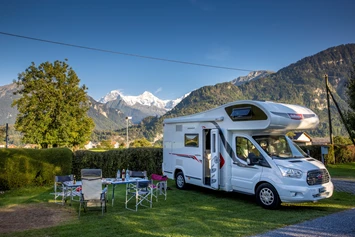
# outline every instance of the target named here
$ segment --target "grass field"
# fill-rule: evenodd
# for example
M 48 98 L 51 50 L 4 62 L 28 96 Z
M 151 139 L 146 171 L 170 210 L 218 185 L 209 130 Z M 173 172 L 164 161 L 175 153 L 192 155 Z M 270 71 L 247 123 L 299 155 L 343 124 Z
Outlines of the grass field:
M 327 168 L 332 177 L 350 178 L 354 178 L 355 180 L 355 163 L 348 163 L 346 164 L 342 164 L 328 165 Z
M 107 212 L 102 218 L 100 211 L 90 211 L 82 214 L 81 218 L 77 219 L 78 203 L 59 207 L 72 210 L 73 217 L 70 221 L 59 226 L 6 234 L 2 236 L 91 236 L 95 237 L 104 236 L 249 236 L 300 222 L 355 207 L 355 195 L 344 193 L 335 192 L 331 198 L 315 203 L 293 204 L 283 204 L 279 210 L 266 210 L 256 205 L 253 196 L 210 190 L 193 186 L 186 190 L 177 190 L 173 181 L 169 181 L 168 199 L 153 203 L 153 208 L 141 208 L 137 213 L 124 209 L 124 186 L 116 188 L 115 199 L 115 206 L 108 202 Z M 53 197 L 48 193 L 52 192 L 52 187 L 34 187 L 13 190 L 0 195 L 0 207 L 6 208 L 14 205 L 36 203 L 50 203 L 49 205 L 58 205 L 53 203 Z M 346 177 L 352 177 L 354 164 L 334 166 L 330 168 L 330 173 L 336 175 L 342 174 Z M 111 196 L 111 187 L 109 193 L 109 200 Z

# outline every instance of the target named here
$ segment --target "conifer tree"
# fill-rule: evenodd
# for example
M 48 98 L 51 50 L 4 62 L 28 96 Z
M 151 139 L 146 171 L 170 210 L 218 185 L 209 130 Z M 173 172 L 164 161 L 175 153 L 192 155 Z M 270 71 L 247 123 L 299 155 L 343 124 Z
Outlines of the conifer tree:
M 86 94 L 87 88 L 85 85 L 79 87 L 80 80 L 73 69 L 67 63 L 56 60 L 54 63 L 47 62 L 40 64 L 38 67 L 33 63 L 23 72 L 19 74 L 18 78 L 15 82 L 19 88 L 13 94 L 18 94 L 22 97 L 13 101 L 12 106 L 16 106 L 19 112 L 16 119 L 15 128 L 23 134 L 23 143 L 39 144 L 42 148 L 63 146 L 72 147 L 76 147 L 88 141 L 95 124 L 92 119 L 88 117 L 87 112 L 89 109 L 89 101 Z

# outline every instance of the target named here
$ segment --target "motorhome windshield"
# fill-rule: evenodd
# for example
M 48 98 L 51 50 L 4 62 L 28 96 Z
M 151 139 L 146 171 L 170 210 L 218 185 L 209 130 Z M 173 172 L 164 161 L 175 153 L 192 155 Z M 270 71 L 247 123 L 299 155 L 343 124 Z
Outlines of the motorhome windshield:
M 253 137 L 255 140 L 266 153 L 273 158 L 287 159 L 288 158 L 303 158 L 308 156 L 305 152 L 288 137 L 283 135 L 268 135 L 266 136 L 255 136 Z

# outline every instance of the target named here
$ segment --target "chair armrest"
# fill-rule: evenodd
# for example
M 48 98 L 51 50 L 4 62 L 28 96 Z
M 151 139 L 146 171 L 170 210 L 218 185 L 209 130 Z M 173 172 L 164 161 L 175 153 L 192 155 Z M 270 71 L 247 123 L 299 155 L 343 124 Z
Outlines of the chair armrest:
M 100 199 L 101 197 L 101 200 L 106 200 L 107 188 L 106 186 L 102 191 L 101 195 Z

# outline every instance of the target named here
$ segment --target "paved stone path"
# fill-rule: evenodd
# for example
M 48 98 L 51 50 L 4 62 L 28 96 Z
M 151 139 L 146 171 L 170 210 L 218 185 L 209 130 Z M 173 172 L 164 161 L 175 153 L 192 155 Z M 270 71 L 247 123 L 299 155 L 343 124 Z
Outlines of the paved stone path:
M 334 185 L 334 188 L 336 191 L 345 192 L 351 193 L 355 195 L 355 179 L 346 179 L 332 178 L 332 181 Z
M 266 233 L 254 236 L 252 237 L 310 237 L 308 236 L 317 237 L 355 237 L 355 208 L 352 209 L 336 213 L 326 216 L 318 218 L 308 221 L 267 232 Z M 355 195 L 355 179 L 344 179 L 332 178 L 335 190 L 341 192 L 347 192 Z

